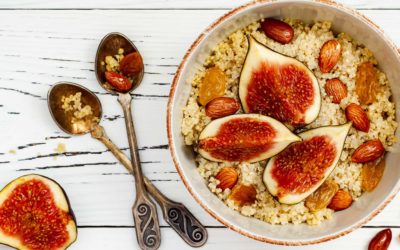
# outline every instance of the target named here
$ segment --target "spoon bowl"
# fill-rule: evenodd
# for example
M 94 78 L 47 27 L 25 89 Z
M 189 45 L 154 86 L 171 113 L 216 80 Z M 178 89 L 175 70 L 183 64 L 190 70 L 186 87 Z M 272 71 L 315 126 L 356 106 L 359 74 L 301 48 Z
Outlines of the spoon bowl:
M 103 38 L 99 45 L 95 61 L 95 72 L 98 81 L 101 86 L 108 91 L 114 93 L 118 93 L 118 101 L 121 105 L 124 115 L 131 157 L 131 161 L 133 169 L 133 173 L 135 180 L 136 198 L 132 209 L 135 225 L 135 230 L 138 243 L 141 249 L 154 250 L 159 248 L 161 241 L 161 233 L 156 209 L 155 205 L 149 196 L 148 191 L 145 187 L 145 178 L 142 171 L 133 120 L 131 107 L 132 97 L 129 93 L 140 84 L 143 77 L 144 71 L 143 60 L 140 60 L 140 64 L 135 66 L 140 66 L 139 72 L 134 75 L 131 79 L 132 83 L 130 89 L 120 88 L 117 87 L 118 84 L 127 85 L 123 75 L 117 72 L 113 72 L 112 82 L 107 82 L 105 75 L 109 72 L 106 72 L 106 66 L 104 62 L 105 58 L 109 55 L 114 55 L 118 53 L 119 48 L 124 49 L 124 55 L 136 52 L 141 57 L 139 52 L 131 41 L 126 37 L 119 33 L 110 33 Z M 126 62 L 130 67 L 129 63 L 137 63 L 137 61 Z M 122 66 L 122 60 L 119 66 Z
M 52 86 L 48 93 L 48 104 L 50 112 L 54 120 L 61 130 L 69 134 L 80 135 L 90 132 L 92 137 L 98 140 L 106 146 L 110 151 L 122 164 L 129 172 L 133 174 L 133 168 L 131 160 L 108 138 L 103 127 L 99 123 L 102 113 L 101 103 L 95 94 L 89 90 L 75 83 L 61 82 Z M 191 246 L 196 247 L 203 246 L 206 242 L 208 237 L 206 229 L 197 219 L 182 203 L 176 202 L 168 198 L 163 194 L 153 185 L 151 181 L 144 177 L 144 182 L 147 189 L 160 206 L 165 220 L 182 238 L 185 242 Z M 79 130 L 74 129 L 73 123 L 76 122 L 71 114 L 66 113 L 62 107 L 63 103 L 61 100 L 63 96 L 69 96 L 81 91 L 81 102 L 83 105 L 90 105 L 93 113 L 92 117 L 89 117 L 92 122 L 81 126 Z M 93 120 L 94 117 L 98 119 Z
M 98 124 L 102 115 L 102 109 L 100 101 L 95 94 L 94 94 L 89 90 L 83 87 L 73 83 L 67 82 L 59 82 L 54 85 L 48 92 L 48 104 L 50 112 L 53 118 L 56 122 L 60 129 L 69 134 L 74 134 L 76 135 L 85 134 L 91 131 L 93 126 Z M 82 107 L 89 105 L 92 111 L 92 114 L 87 116 L 82 119 L 74 120 L 74 111 L 69 111 L 67 112 L 62 108 L 63 104 L 62 98 L 63 96 L 67 97 L 71 95 L 74 95 L 79 92 L 81 93 L 81 101 Z
M 118 54 L 118 51 L 121 47 L 124 51 L 124 55 L 136 52 L 140 54 L 138 50 L 134 44 L 124 35 L 117 32 L 113 32 L 106 35 L 101 41 L 98 47 L 95 60 L 95 73 L 98 83 L 106 90 L 111 93 L 117 93 L 111 85 L 107 83 L 105 76 L 106 69 L 105 60 L 106 56 L 110 56 Z M 132 91 L 139 85 L 143 78 L 144 74 L 144 70 L 143 59 L 142 62 L 141 72 L 132 78 L 132 87 L 128 92 Z

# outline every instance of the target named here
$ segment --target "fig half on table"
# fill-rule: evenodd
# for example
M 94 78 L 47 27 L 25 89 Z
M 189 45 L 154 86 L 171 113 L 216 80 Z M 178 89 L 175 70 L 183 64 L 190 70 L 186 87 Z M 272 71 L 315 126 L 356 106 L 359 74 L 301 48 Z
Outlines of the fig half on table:
M 318 81 L 314 74 L 301 62 L 293 58 L 281 54 L 270 49 L 257 41 L 252 36 L 248 36 L 249 46 L 247 54 L 240 77 L 239 84 L 239 95 L 243 108 L 246 113 L 257 113 L 273 117 L 278 120 L 291 127 L 300 127 L 310 123 L 316 119 L 319 113 L 321 102 L 320 91 Z
M 295 204 L 303 200 L 317 189 L 323 183 L 333 170 L 339 160 L 351 123 L 338 126 L 331 126 L 321 127 L 303 132 L 299 135 L 303 140 L 299 142 L 292 144 L 279 154 L 269 160 L 265 169 L 263 179 L 270 193 L 278 198 L 279 202 L 286 204 Z
M 240 114 L 228 116 L 214 120 L 208 124 L 200 134 L 199 139 L 198 151 L 200 155 L 209 160 L 219 162 L 257 162 L 272 157 L 281 151 L 293 142 L 302 140 L 301 138 L 292 133 L 289 129 L 280 122 L 270 117 L 258 114 Z
M 77 228 L 74 216 L 65 193 L 59 184 L 52 180 L 46 177 L 38 175 L 26 175 L 18 178 L 6 185 L 0 192 L 0 243 L 22 250 L 61 250 L 65 249 L 75 241 L 77 237 Z

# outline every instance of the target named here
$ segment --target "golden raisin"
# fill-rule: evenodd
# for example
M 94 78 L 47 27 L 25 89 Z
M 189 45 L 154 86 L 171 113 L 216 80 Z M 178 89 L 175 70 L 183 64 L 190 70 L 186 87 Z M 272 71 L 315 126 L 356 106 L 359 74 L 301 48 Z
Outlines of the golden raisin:
M 363 164 L 361 173 L 362 183 L 362 189 L 369 192 L 373 191 L 379 183 L 383 175 L 383 174 L 385 167 L 385 160 L 382 158 Z
M 322 209 L 327 207 L 330 203 L 333 197 L 339 189 L 339 187 L 337 183 L 331 180 L 326 180 L 316 191 L 306 198 L 305 202 L 305 206 L 312 212 L 315 212 Z
M 253 185 L 247 185 L 241 184 L 234 187 L 229 197 L 232 200 L 239 206 L 249 205 L 254 203 L 256 200 L 257 191 Z
M 226 86 L 227 78 L 225 74 L 219 67 L 215 66 L 216 67 L 209 68 L 206 70 L 205 75 L 200 85 L 199 90 L 199 103 L 204 106 L 205 105 L 210 101 L 213 99 L 224 95 Z
M 368 62 L 364 62 L 357 67 L 356 80 L 355 84 L 356 86 L 356 93 L 359 99 L 362 104 L 368 105 L 376 101 L 376 97 L 380 90 L 379 79 L 377 70 L 372 63 Z

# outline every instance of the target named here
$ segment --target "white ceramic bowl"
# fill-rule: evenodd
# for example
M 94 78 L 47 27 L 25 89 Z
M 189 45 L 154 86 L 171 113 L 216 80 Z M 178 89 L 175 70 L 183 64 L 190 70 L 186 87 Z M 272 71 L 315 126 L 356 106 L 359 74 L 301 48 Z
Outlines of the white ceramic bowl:
M 339 237 L 363 225 L 377 214 L 393 199 L 399 188 L 400 169 L 397 164 L 400 160 L 400 151 L 392 152 L 387 155 L 387 165 L 382 181 L 372 193 L 366 193 L 348 209 L 334 214 L 333 219 L 322 223 L 320 226 L 292 225 L 276 226 L 251 218 L 243 216 L 227 207 L 213 194 L 209 190 L 196 168 L 193 151 L 190 147 L 185 146 L 180 130 L 182 118 L 182 110 L 188 99 L 191 87 L 191 80 L 211 50 L 230 33 L 264 17 L 288 17 L 311 22 L 319 20 L 328 20 L 332 22 L 334 30 L 344 32 L 361 42 L 373 51 L 379 63 L 380 68 L 386 73 L 389 79 L 397 109 L 396 115 L 398 120 L 399 115 L 400 81 L 400 53 L 396 46 L 389 40 L 381 29 L 367 18 L 356 11 L 330 1 L 323 0 L 315 1 L 294 0 L 274 1 L 267 0 L 253 2 L 235 9 L 222 17 L 204 31 L 193 44 L 185 56 L 177 71 L 170 93 L 167 115 L 167 122 L 170 150 L 177 169 L 186 187 L 201 206 L 216 219 L 228 227 L 246 236 L 265 242 L 287 245 L 300 245 L 318 243 Z

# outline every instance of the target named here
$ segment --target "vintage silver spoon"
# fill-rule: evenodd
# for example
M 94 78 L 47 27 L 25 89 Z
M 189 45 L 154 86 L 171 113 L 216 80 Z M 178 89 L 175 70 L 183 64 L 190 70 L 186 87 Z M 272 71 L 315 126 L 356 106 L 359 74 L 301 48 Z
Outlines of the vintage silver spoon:
M 99 123 L 102 113 L 102 109 L 101 104 L 96 95 L 89 90 L 77 84 L 65 82 L 61 82 L 54 85 L 48 92 L 48 105 L 52 116 L 58 126 L 66 133 L 76 135 L 82 135 L 90 132 L 93 138 L 97 139 L 104 144 L 123 165 L 129 172 L 133 174 L 133 168 L 130 160 L 107 136 L 103 127 Z M 159 204 L 163 212 L 164 219 L 190 246 L 197 247 L 204 245 L 208 238 L 206 229 L 183 204 L 171 200 L 166 197 L 144 176 L 144 182 L 147 189 Z M 77 92 L 81 92 L 81 98 L 82 106 L 89 105 L 91 106 L 93 114 L 82 121 L 76 121 L 73 117 L 73 113 L 64 111 L 61 100 L 63 96 L 68 96 Z
M 132 209 L 135 223 L 135 227 L 137 238 L 139 245 L 142 249 L 158 249 L 161 241 L 161 234 L 158 220 L 156 207 L 148 195 L 147 190 L 144 185 L 143 175 L 140 163 L 139 155 L 131 108 L 132 97 L 129 93 L 141 83 L 144 73 L 144 66 L 142 60 L 140 63 L 140 70 L 133 78 L 132 86 L 123 92 L 119 92 L 105 81 L 105 67 L 103 63 L 107 55 L 114 55 L 118 53 L 119 48 L 123 48 L 125 53 L 139 52 L 133 44 L 128 39 L 117 33 L 110 33 L 100 43 L 97 52 L 95 62 L 95 73 L 100 85 L 108 91 L 114 93 L 118 93 L 118 102 L 122 105 L 130 150 L 131 160 L 135 179 L 136 195 L 136 199 Z

